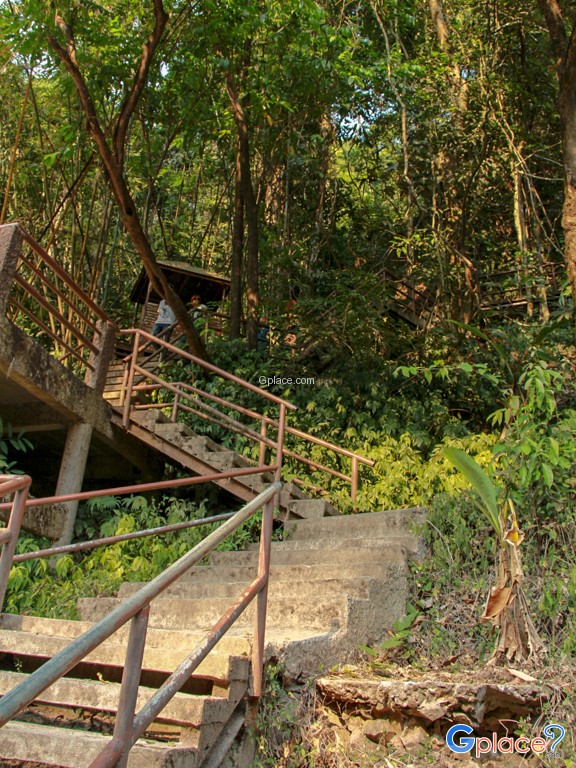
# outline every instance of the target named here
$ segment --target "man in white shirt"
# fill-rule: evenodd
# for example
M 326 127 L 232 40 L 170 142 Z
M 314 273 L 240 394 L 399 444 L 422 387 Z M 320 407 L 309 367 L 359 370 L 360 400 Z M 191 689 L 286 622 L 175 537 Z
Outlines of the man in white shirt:
M 155 323 L 152 329 L 152 334 L 155 336 L 161 336 L 165 341 L 169 341 L 173 330 L 168 331 L 166 330 L 175 324 L 176 318 L 172 309 L 164 298 L 159 303 L 158 314 Z

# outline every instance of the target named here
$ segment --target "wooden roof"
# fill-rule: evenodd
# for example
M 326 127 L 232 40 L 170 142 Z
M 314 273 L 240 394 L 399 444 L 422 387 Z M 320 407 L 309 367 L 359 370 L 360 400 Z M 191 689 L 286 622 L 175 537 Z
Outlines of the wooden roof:
M 187 302 L 195 294 L 199 295 L 204 303 L 220 301 L 228 293 L 230 286 L 230 280 L 226 277 L 212 273 L 184 262 L 174 261 L 157 261 L 166 277 L 183 301 Z M 143 268 L 130 294 L 130 298 L 134 303 L 145 304 L 148 295 L 149 280 Z M 156 303 L 160 301 L 158 294 L 153 290 L 149 294 L 148 300 Z

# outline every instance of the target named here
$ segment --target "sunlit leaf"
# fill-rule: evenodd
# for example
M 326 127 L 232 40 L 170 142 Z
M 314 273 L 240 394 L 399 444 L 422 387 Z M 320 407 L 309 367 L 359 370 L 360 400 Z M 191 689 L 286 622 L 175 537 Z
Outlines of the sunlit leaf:
M 496 489 L 485 472 L 478 464 L 475 460 L 462 450 L 452 447 L 446 447 L 444 450 L 445 455 L 458 471 L 460 471 L 478 494 L 483 502 L 482 509 L 490 521 L 499 537 L 501 538 L 502 534 L 502 528 L 498 513 L 497 496 Z

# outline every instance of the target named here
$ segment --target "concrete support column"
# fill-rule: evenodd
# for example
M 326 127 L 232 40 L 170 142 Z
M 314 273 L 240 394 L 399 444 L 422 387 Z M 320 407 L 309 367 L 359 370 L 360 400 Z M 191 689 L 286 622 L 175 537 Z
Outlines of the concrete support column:
M 77 493 L 81 491 L 93 428 L 90 424 L 76 423 L 71 426 L 68 431 L 60 468 L 55 495 L 61 495 Z M 55 546 L 67 545 L 72 541 L 78 505 L 78 501 L 71 501 L 64 504 L 67 511 L 63 532 Z
M 0 225 L 0 313 L 5 314 L 8 302 L 8 298 L 12 287 L 14 276 L 21 252 L 22 240 L 22 232 L 18 224 Z

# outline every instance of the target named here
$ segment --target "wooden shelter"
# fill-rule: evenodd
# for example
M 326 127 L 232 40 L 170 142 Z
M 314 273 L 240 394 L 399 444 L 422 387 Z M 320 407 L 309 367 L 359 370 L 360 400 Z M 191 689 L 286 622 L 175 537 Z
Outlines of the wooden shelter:
M 184 262 L 174 261 L 159 261 L 158 263 L 169 282 L 186 305 L 194 294 L 200 296 L 203 304 L 207 305 L 211 311 L 211 325 L 222 325 L 215 320 L 225 315 L 223 304 L 228 294 L 230 287 L 230 280 L 226 277 L 212 273 Z M 135 305 L 134 323 L 143 329 L 150 331 L 155 321 L 160 297 L 152 287 L 144 269 L 143 268 L 129 296 Z M 141 308 L 138 317 L 138 306 Z

